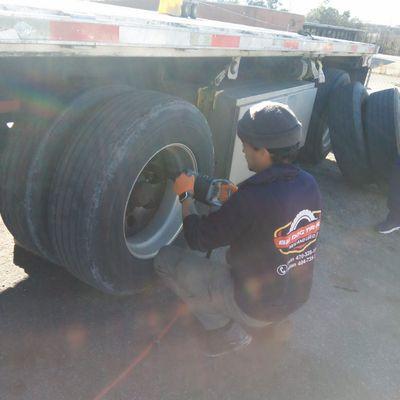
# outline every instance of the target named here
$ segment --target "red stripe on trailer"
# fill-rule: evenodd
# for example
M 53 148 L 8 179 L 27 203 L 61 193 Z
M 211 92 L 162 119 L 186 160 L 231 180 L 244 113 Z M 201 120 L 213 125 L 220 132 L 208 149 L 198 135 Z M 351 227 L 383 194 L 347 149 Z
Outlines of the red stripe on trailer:
M 358 45 L 354 44 L 352 45 L 351 46 L 351 51 L 353 52 L 357 52 L 358 50 Z
M 17 111 L 20 109 L 21 105 L 19 100 L 0 100 L 0 113 L 7 113 Z
M 334 45 L 330 43 L 326 43 L 323 48 L 324 50 L 324 51 L 328 52 L 332 52 L 334 48 L 333 46 Z
M 240 36 L 220 35 L 212 35 L 211 42 L 211 46 L 214 47 L 237 48 L 238 48 L 240 44 Z
M 300 45 L 299 41 L 295 40 L 285 40 L 283 44 L 284 48 L 291 49 L 299 49 Z
M 73 41 L 92 42 L 115 43 L 119 43 L 119 28 L 118 26 L 102 24 L 97 24 L 74 22 L 52 21 L 50 23 L 50 39 L 58 41 Z

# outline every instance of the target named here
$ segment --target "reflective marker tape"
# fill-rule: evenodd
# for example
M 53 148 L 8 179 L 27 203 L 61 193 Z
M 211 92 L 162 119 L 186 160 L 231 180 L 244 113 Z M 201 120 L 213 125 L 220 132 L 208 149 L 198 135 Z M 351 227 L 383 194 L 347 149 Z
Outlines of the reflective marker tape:
M 119 27 L 114 25 L 100 24 L 96 24 L 76 22 L 50 21 L 50 39 L 58 41 L 69 41 L 90 42 L 119 43 Z
M 351 44 L 350 51 L 353 52 L 357 52 L 358 50 L 358 45 L 353 44 L 352 46 Z
M 289 49 L 299 49 L 300 45 L 299 41 L 295 40 L 285 40 L 283 44 L 284 48 Z
M 212 35 L 211 40 L 211 46 L 214 47 L 237 48 L 239 48 L 240 44 L 240 36 L 220 35 Z

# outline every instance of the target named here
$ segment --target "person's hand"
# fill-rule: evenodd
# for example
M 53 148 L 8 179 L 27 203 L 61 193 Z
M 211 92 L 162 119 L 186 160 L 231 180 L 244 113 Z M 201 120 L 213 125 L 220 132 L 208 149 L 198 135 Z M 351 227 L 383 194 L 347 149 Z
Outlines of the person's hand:
M 173 187 L 174 192 L 179 196 L 183 193 L 186 192 L 190 192 L 194 193 L 195 176 L 194 175 L 190 176 L 184 173 L 180 173 L 182 174 L 175 180 Z
M 232 194 L 238 191 L 238 187 L 236 185 L 232 184 L 223 184 L 220 188 L 220 192 L 218 198 L 218 200 L 224 203 L 227 201 Z

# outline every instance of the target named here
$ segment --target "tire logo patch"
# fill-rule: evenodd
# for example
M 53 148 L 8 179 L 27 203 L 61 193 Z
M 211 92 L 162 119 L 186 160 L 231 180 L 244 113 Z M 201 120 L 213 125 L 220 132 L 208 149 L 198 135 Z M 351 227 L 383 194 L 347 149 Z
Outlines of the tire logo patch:
M 303 210 L 295 217 L 293 221 L 282 227 L 277 229 L 274 233 L 274 243 L 277 249 L 283 254 L 288 255 L 288 254 L 301 253 L 307 249 L 312 244 L 316 241 L 319 234 L 320 226 L 320 219 L 321 211 L 317 211 Z M 285 266 L 281 266 L 277 268 L 283 267 L 281 270 L 281 276 Z

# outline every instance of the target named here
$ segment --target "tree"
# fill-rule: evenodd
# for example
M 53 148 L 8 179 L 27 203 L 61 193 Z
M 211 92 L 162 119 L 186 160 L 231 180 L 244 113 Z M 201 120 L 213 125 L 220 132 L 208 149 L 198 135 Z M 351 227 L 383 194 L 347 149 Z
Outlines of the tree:
M 320 6 L 311 10 L 306 17 L 306 20 L 310 22 L 317 22 L 323 24 L 358 28 L 362 27 L 362 22 L 358 18 L 352 17 L 350 11 L 345 11 L 341 14 L 336 8 L 329 6 L 329 0 L 325 0 Z

